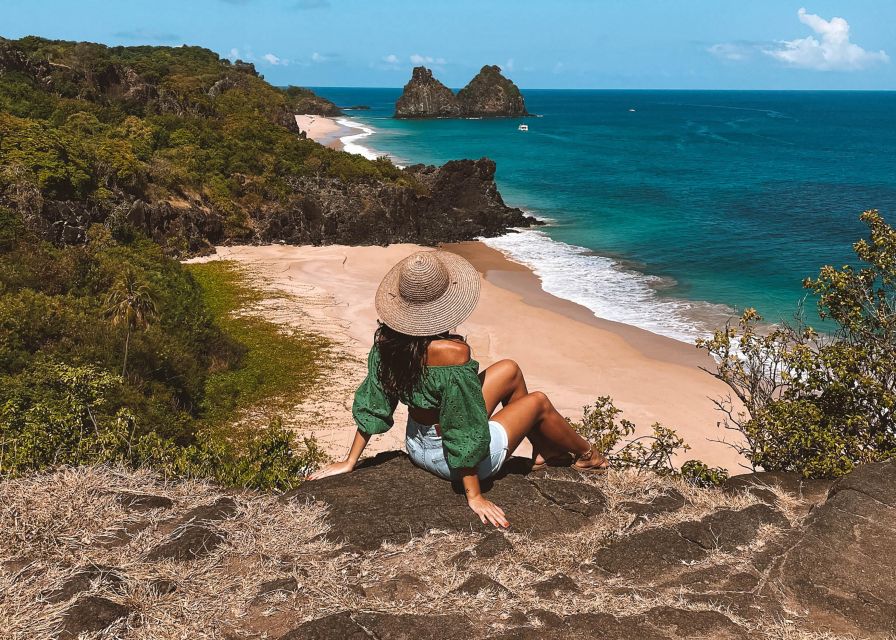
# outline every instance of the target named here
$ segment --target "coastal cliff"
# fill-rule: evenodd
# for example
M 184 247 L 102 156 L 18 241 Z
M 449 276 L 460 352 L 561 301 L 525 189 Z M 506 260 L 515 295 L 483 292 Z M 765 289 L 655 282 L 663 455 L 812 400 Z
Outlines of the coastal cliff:
M 101 223 L 113 230 L 130 224 L 176 255 L 208 252 L 214 244 L 263 242 L 377 244 L 408 242 L 431 244 L 498 235 L 512 227 L 532 225 L 536 220 L 504 204 L 494 182 L 495 163 L 487 159 L 456 161 L 441 167 L 399 169 L 385 158 L 373 161 L 300 138 L 294 113 L 339 114 L 337 106 L 306 89 L 272 87 L 249 63 L 228 61 L 201 47 L 109 47 L 28 37 L 17 41 L 0 39 L 0 205 L 15 210 L 52 242 L 83 243 L 92 224 Z M 421 88 L 420 99 L 428 109 L 439 109 L 439 92 Z
M 474 117 L 517 117 L 529 115 L 525 107 L 524 98 L 516 85 L 502 74 L 500 68 L 495 65 L 485 65 L 469 83 L 456 94 L 438 80 L 434 78 L 430 69 L 421 66 L 413 68 L 412 77 L 396 103 L 394 117 L 408 119 Z

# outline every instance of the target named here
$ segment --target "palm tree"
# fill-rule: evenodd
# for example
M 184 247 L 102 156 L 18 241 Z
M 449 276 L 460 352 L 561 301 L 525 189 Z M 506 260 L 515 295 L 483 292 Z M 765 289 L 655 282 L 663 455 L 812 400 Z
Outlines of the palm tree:
M 122 370 L 122 378 L 126 373 L 130 335 L 136 328 L 146 328 L 157 315 L 156 303 L 150 286 L 145 282 L 140 280 L 132 269 L 127 269 L 111 288 L 107 296 L 107 313 L 111 318 L 112 326 L 118 326 L 124 324 L 126 328 L 126 338 Z

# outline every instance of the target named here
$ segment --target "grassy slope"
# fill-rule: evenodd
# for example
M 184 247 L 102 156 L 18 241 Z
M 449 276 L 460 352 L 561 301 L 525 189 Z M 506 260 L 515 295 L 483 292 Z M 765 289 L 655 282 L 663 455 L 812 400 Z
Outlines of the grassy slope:
M 300 400 L 320 381 L 330 342 L 319 336 L 296 331 L 290 332 L 250 310 L 264 298 L 260 291 L 251 287 L 234 262 L 215 261 L 189 265 L 189 269 L 202 289 L 204 298 L 218 326 L 247 350 L 240 367 L 212 372 L 207 383 L 204 412 L 206 425 L 216 426 L 235 420 L 243 412 L 262 409 L 265 413 L 275 413 Z

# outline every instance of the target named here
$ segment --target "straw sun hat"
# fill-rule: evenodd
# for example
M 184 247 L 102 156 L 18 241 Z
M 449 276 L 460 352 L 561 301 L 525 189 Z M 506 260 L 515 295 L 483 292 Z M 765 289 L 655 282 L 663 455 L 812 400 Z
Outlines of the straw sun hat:
M 394 330 L 411 336 L 427 336 L 436 335 L 457 327 L 470 315 L 478 301 L 480 290 L 479 274 L 469 262 L 457 255 L 441 250 L 417 252 L 402 260 L 389 271 L 380 284 L 376 294 L 375 304 L 380 320 Z

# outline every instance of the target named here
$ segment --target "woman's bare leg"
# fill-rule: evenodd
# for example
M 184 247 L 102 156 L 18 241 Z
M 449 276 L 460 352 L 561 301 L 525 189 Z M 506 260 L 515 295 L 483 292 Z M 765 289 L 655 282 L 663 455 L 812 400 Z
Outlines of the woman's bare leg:
M 522 372 L 516 361 L 506 359 L 497 362 L 482 371 L 479 375 L 482 382 L 482 390 L 485 401 L 487 414 L 491 416 L 499 405 L 506 407 L 512 403 L 528 395 L 528 389 Z M 565 453 L 551 446 L 538 432 L 533 430 L 526 434 L 532 445 L 534 462 L 539 463 L 544 462 L 544 457 L 551 457 Z
M 591 445 L 580 435 L 571 426 L 555 408 L 543 392 L 532 392 L 507 405 L 494 415 L 493 419 L 500 423 L 507 432 L 509 442 L 508 451 L 512 451 L 519 445 L 523 438 L 535 436 L 543 441 L 545 445 L 559 453 L 569 452 L 577 456 L 588 454 L 591 450 Z
M 511 360 L 506 359 L 497 362 L 488 367 L 479 374 L 482 385 L 482 390 L 485 401 L 487 414 L 491 416 L 500 404 L 505 407 L 514 401 L 526 396 L 528 391 L 524 377 L 520 368 L 517 363 Z

